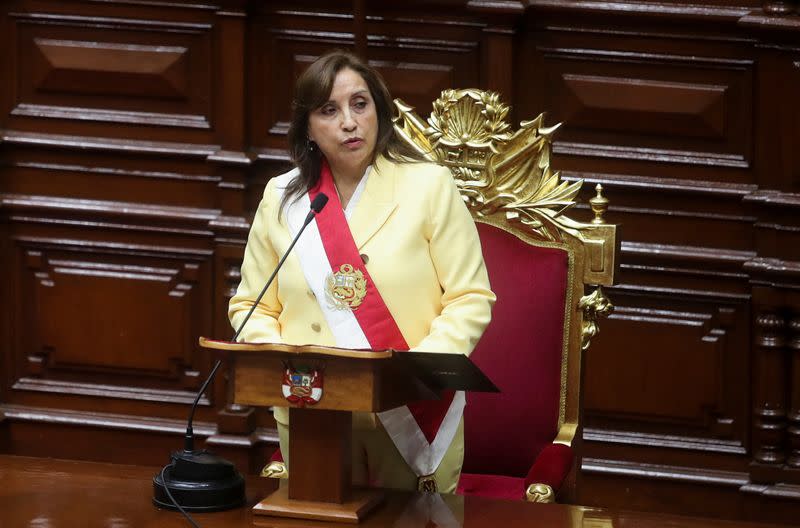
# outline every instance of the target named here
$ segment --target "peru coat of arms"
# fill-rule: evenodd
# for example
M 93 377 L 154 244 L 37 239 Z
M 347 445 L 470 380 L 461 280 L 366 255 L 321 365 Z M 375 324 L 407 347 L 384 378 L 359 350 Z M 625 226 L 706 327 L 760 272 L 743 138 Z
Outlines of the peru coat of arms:
M 282 388 L 283 395 L 291 404 L 303 407 L 307 405 L 314 405 L 321 400 L 323 393 L 323 375 L 321 369 L 314 369 L 294 368 L 287 366 L 285 370 Z

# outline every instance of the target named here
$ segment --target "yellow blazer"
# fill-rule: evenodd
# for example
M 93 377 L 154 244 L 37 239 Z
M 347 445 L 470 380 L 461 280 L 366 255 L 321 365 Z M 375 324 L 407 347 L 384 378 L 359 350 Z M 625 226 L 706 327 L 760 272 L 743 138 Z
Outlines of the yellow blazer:
M 394 163 L 379 156 L 368 176 L 363 193 L 349 221 L 351 232 L 373 280 L 410 348 L 430 352 L 471 353 L 490 320 L 495 296 L 491 291 L 475 224 L 460 196 L 448 169 L 431 163 Z M 308 287 L 297 255 L 291 254 L 240 335 L 240 341 L 336 345 L 316 298 Z M 281 197 L 273 178 L 267 185 L 250 230 L 241 271 L 241 282 L 229 305 L 229 316 L 234 329 L 238 327 L 292 240 L 285 217 L 278 212 Z M 288 422 L 286 409 L 275 409 L 275 418 L 282 423 Z

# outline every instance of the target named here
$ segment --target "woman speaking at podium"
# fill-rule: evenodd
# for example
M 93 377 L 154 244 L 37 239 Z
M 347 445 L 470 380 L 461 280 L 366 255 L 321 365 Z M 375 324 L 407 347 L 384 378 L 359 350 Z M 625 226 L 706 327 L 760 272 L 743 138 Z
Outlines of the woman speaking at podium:
M 289 137 L 290 153 L 296 168 L 269 181 L 255 216 L 245 251 L 239 287 L 229 306 L 229 318 L 237 329 L 307 216 L 310 203 L 319 192 L 330 197 L 326 207 L 307 228 L 239 336 L 241 341 L 328 345 L 339 347 L 408 350 L 470 354 L 489 322 L 495 297 L 490 288 L 477 231 L 448 169 L 424 161 L 393 132 L 391 96 L 379 74 L 355 56 L 344 52 L 332 52 L 316 60 L 297 80 Z M 377 414 L 355 413 L 353 419 L 353 484 L 389 488 L 455 491 L 463 459 L 463 391 L 437 401 L 417 403 Z M 288 466 L 288 408 L 275 408 L 274 415 L 278 425 L 282 453 Z

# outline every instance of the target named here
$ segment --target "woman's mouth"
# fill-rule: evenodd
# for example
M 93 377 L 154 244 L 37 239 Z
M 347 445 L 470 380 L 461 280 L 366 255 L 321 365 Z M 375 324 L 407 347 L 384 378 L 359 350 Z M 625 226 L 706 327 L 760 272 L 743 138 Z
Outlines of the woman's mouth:
M 344 145 L 349 148 L 354 149 L 360 147 L 363 143 L 363 139 L 359 138 L 355 137 L 357 138 L 351 138 L 344 141 Z

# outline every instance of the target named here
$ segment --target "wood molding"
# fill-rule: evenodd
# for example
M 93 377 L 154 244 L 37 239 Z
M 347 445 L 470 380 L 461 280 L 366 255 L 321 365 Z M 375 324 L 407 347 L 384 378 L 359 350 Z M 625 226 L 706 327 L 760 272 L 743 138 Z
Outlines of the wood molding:
M 46 149 L 68 149 L 82 151 L 95 151 L 135 155 L 164 155 L 197 158 L 206 158 L 219 150 L 219 146 L 206 144 L 154 141 L 130 139 L 118 139 L 106 137 L 92 137 L 72 135 L 54 134 L 6 129 L 2 134 L 2 141 L 8 145 L 35 147 Z
M 193 391 L 162 390 L 158 389 L 116 385 L 110 385 L 38 379 L 25 377 L 16 380 L 12 387 L 15 390 L 44 393 L 94 397 L 99 398 L 129 399 L 137 401 L 144 401 L 188 405 L 192 404 L 196 395 Z M 208 407 L 212 405 L 207 396 L 202 396 L 197 405 Z
M 796 261 L 789 261 L 777 258 L 771 258 L 759 257 L 749 260 L 744 263 L 744 269 L 752 273 L 763 274 L 769 276 L 792 278 L 800 278 L 800 262 Z
M 800 500 L 800 485 L 786 484 L 781 483 L 773 485 L 755 484 L 748 484 L 741 487 L 740 490 L 745 493 L 771 498 L 787 499 L 796 500 Z
M 621 247 L 622 254 L 660 261 L 675 261 L 708 264 L 728 265 L 738 268 L 751 261 L 757 254 L 752 251 L 744 251 L 721 248 L 717 248 L 677 245 L 640 242 L 622 242 Z
M 608 14 L 616 16 L 626 16 L 649 17 L 698 20 L 706 20 L 718 22 L 736 22 L 740 18 L 750 13 L 750 8 L 719 5 L 713 5 L 685 2 L 665 2 L 655 3 L 643 1 L 623 1 L 611 2 L 599 0 L 576 0 L 568 2 L 557 0 L 528 0 L 528 6 L 533 10 L 593 14 Z
M 128 111 L 108 110 L 92 108 L 21 103 L 12 110 L 11 115 L 16 116 L 59 119 L 69 119 L 85 121 L 94 121 L 112 123 L 123 123 L 203 129 L 210 129 L 211 125 L 208 121 L 207 116 Z
M 597 474 L 621 476 L 628 478 L 645 478 L 655 480 L 661 480 L 731 487 L 739 488 L 749 483 L 749 478 L 746 472 L 720 470 L 702 468 L 655 464 L 615 460 L 608 460 L 583 457 L 581 470 L 590 474 Z
M 610 145 L 603 145 L 587 143 L 556 141 L 552 147 L 555 154 L 586 157 L 615 158 L 646 162 L 699 165 L 734 168 L 750 168 L 750 162 L 740 155 L 732 154 L 720 154 L 686 151 Z
M 779 191 L 770 189 L 758 189 L 744 196 L 742 201 L 767 206 L 800 207 L 800 193 Z
M 755 10 L 743 16 L 738 20 L 738 24 L 747 28 L 759 31 L 777 31 L 796 32 L 800 31 L 800 13 L 793 15 L 791 14 L 783 15 L 767 13 L 761 10 Z
M 718 439 L 646 433 L 635 431 L 620 431 L 590 427 L 585 427 L 583 431 L 583 441 L 632 446 L 651 447 L 666 447 L 672 449 L 727 454 L 744 455 L 748 452 L 746 448 L 740 441 Z
M 81 411 L 34 407 L 9 404 L 0 404 L 0 411 L 10 421 L 70 425 L 71 426 L 88 426 L 127 431 L 144 431 L 158 433 L 183 434 L 186 429 L 186 421 L 182 419 L 170 419 L 138 416 L 90 411 Z M 193 428 L 196 435 L 201 436 L 213 436 L 217 431 L 215 424 L 201 421 L 193 421 Z
M 526 7 L 524 1 L 520 0 L 467 0 L 466 7 L 471 10 L 483 13 L 511 15 L 519 15 L 524 13 Z

